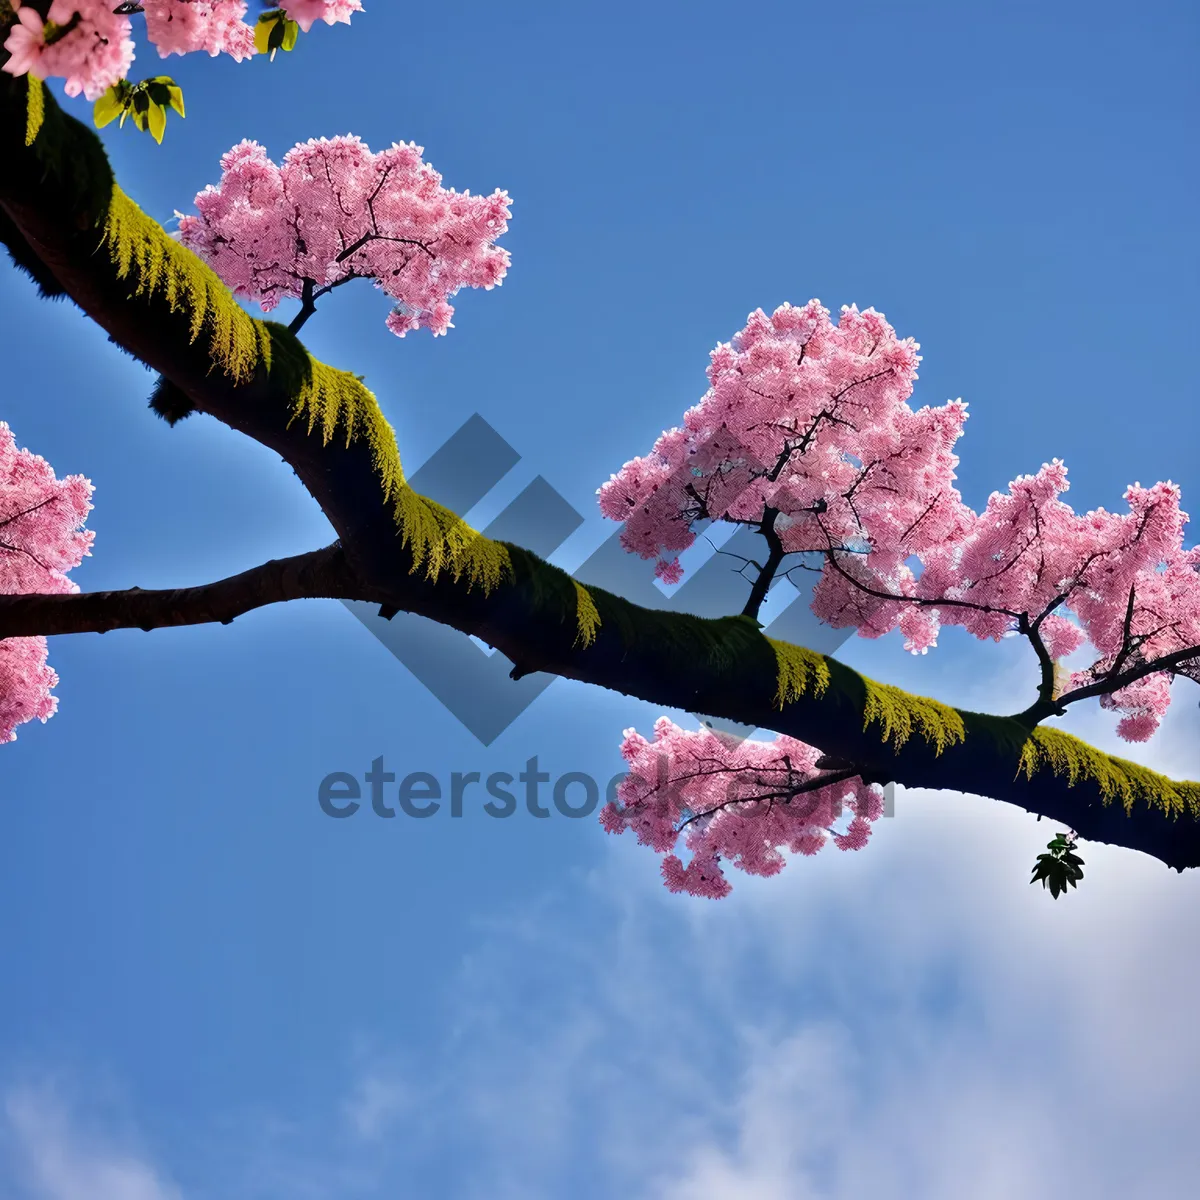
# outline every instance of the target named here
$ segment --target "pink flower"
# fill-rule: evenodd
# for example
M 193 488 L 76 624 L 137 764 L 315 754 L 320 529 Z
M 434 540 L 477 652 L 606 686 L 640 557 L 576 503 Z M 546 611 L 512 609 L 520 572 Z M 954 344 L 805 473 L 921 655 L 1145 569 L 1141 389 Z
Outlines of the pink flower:
M 422 159 L 422 147 L 400 143 L 375 154 L 356 136 L 315 139 L 292 148 L 278 166 L 256 142 L 242 142 L 223 156 L 221 180 L 195 197 L 196 214 L 180 219 L 180 240 L 203 257 L 236 294 L 255 300 L 268 312 L 286 298 L 300 298 L 307 279 L 318 296 L 354 278 L 370 278 L 395 304 L 385 323 L 397 337 L 424 327 L 437 337 L 453 327 L 451 297 L 462 287 L 490 288 L 502 282 L 509 264 L 509 253 L 495 244 L 507 229 L 511 203 L 505 191 L 479 197 L 443 188 L 439 174 Z
M 17 77 L 29 73 L 39 78 L 44 77 L 39 69 L 44 45 L 44 27 L 42 18 L 29 6 L 17 6 L 15 10 L 18 20 L 11 30 L 3 46 L 10 56 L 2 70 Z
M 225 52 L 238 61 L 255 55 L 254 28 L 243 20 L 247 11 L 246 0 L 144 0 L 147 35 L 162 57 L 204 50 L 213 57 Z
M 3 69 L 14 76 L 28 74 L 45 79 L 59 77 L 66 80 L 65 92 L 72 97 L 81 93 L 92 101 L 126 75 L 135 57 L 129 17 L 116 12 L 116 0 L 53 0 L 47 18 L 61 30 L 48 44 L 43 23 L 35 9 L 18 1 L 11 5 L 17 18 L 3 45 L 10 56 Z M 147 36 L 162 57 L 201 51 L 212 55 L 227 54 L 239 61 L 255 55 L 254 26 L 246 21 L 247 0 L 143 0 Z M 307 31 L 317 19 L 330 24 L 349 23 L 352 13 L 363 11 L 359 0 L 293 0 L 283 8 Z
M 281 6 L 289 18 L 296 22 L 306 34 L 317 20 L 323 20 L 326 24 L 349 23 L 353 13 L 363 11 L 360 0 L 284 0 Z
M 1041 627 L 1041 636 L 1051 659 L 1065 658 L 1084 644 L 1086 636 L 1079 627 L 1064 617 L 1054 614 L 1046 618 Z
M 1069 488 L 1068 468 L 1058 458 L 992 493 L 981 513 L 966 507 L 956 487 L 956 449 L 968 415 L 962 400 L 915 409 L 910 402 L 920 360 L 916 341 L 899 338 L 880 312 L 844 306 L 836 325 L 819 301 L 750 313 L 743 328 L 709 354 L 708 389 L 677 426 L 664 431 L 645 455 L 630 460 L 597 491 L 602 514 L 623 523 L 621 542 L 626 551 L 657 562 L 659 578 L 680 579 L 679 558 L 706 520 L 734 522 L 776 535 L 784 556 L 779 572 L 801 563 L 818 570 L 810 608 L 823 623 L 875 639 L 900 630 L 907 650 L 922 654 L 936 646 L 941 628 L 957 625 L 979 639 L 997 640 L 1035 625 L 1052 660 L 1062 659 L 1090 643 L 1097 654 L 1092 669 L 1075 673 L 1067 688 L 1087 686 L 1118 661 L 1154 659 L 1200 643 L 1200 552 L 1182 545 L 1187 522 L 1175 484 L 1133 485 L 1123 494 L 1128 511 L 1076 513 L 1062 498 Z M 1143 740 L 1168 708 L 1170 691 L 1136 688 L 1105 705 L 1125 714 L 1117 730 L 1126 738 Z
M 9 426 L 0 421 L 0 594 L 62 594 L 79 590 L 65 575 L 89 553 L 94 534 L 81 528 L 91 507 L 91 483 L 77 475 L 58 480 L 45 460 L 17 447 Z M 9 638 L 0 642 L 0 743 L 15 740 L 15 727 L 35 718 L 45 721 L 55 712 L 57 701 L 50 693 L 59 678 L 46 664 L 47 646 L 45 637 Z
M 0 744 L 16 740 L 15 727 L 36 718 L 44 723 L 57 711 L 57 698 L 50 694 L 59 681 L 56 672 L 46 664 L 47 644 L 45 637 L 11 638 L 0 641 Z
M 768 742 L 740 740 L 703 729 L 689 733 L 664 717 L 655 724 L 653 741 L 628 729 L 620 751 L 630 767 L 614 801 L 601 811 L 601 826 L 610 833 L 633 832 L 639 842 L 662 856 L 663 881 L 670 890 L 711 898 L 722 898 L 732 889 L 724 871 L 731 866 L 754 876 L 772 876 L 785 868 L 785 851 L 802 855 L 816 854 L 830 841 L 841 850 L 861 850 L 883 809 L 881 790 L 853 779 L 805 791 L 823 773 L 816 769 L 818 750 L 787 736 Z M 847 810 L 852 815 L 844 834 L 833 832 Z M 689 856 L 686 864 L 680 854 L 680 843 Z
M 667 561 L 661 561 L 656 565 L 655 574 L 657 578 L 670 585 L 678 583 L 683 575 L 683 569 L 678 559 Z
M 115 14 L 107 0 L 55 0 L 49 10 L 48 21 L 70 29 L 47 44 L 43 23 L 32 8 L 23 5 L 14 8 L 19 21 L 10 31 L 4 46 L 13 56 L 3 69 L 17 76 L 28 73 L 43 79 L 58 77 L 66 79 L 65 91 L 70 97 L 82 93 L 90 100 L 94 100 L 126 74 L 135 56 L 128 17 Z

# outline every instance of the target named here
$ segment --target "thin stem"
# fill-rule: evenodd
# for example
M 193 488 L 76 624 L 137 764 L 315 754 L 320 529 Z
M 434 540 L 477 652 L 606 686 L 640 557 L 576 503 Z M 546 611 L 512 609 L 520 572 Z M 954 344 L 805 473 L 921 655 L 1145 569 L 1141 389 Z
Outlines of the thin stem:
M 725 801 L 699 813 L 694 813 L 679 824 L 676 832 L 681 832 L 686 827 L 696 821 L 713 815 L 733 805 L 780 801 L 785 805 L 798 796 L 859 777 L 860 771 L 854 768 L 848 768 L 825 775 L 814 777 L 797 786 L 780 791 L 747 797 L 741 797 Z
M 768 543 L 769 554 L 765 564 L 758 574 L 753 583 L 750 594 L 742 614 L 757 620 L 759 612 L 780 565 L 786 555 L 781 539 L 774 526 L 779 513 L 777 509 L 766 506 L 759 528 Z
M 316 312 L 316 308 L 314 295 L 315 281 L 310 278 L 305 278 L 302 285 L 301 304 L 300 310 L 287 327 L 291 333 L 298 333 L 310 317 Z

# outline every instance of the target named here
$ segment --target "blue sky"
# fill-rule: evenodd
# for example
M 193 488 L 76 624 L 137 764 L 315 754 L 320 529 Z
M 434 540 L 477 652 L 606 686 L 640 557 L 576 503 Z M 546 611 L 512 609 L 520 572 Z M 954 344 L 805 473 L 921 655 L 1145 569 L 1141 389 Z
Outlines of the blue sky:
M 959 796 L 905 792 L 866 852 L 803 861 L 716 904 L 666 895 L 652 855 L 584 820 L 514 818 L 328 819 L 316 805 L 318 782 L 331 771 L 486 771 L 617 772 L 622 728 L 650 729 L 658 709 L 560 681 L 492 745 L 484 749 L 337 603 L 314 602 L 258 612 L 225 627 L 54 639 L 61 712 L 0 750 L 0 1194 L 13 1200 L 269 1200 L 384 1196 L 697 1200 L 1183 1195 L 1200 1164 L 1188 1115 L 1200 1099 L 1200 1042 L 1193 1033 L 1200 885 L 1135 854 L 1088 846 L 1084 887 L 1058 904 L 1024 881 L 1053 829 L 1014 809 Z M 315 354 L 367 376 L 413 468 L 478 411 L 523 455 L 505 494 L 540 472 L 589 519 L 577 545 L 603 538 L 593 490 L 703 394 L 707 354 L 758 306 L 872 304 L 923 347 L 917 402 L 970 401 L 959 484 L 970 504 L 1057 455 L 1069 464 L 1075 507 L 1116 506 L 1127 483 L 1170 478 L 1197 495 L 1195 407 L 1197 17 L 1192 5 L 873 3 L 813 8 L 767 1 L 751 11 L 713 3 L 445 5 L 370 0 L 351 28 L 319 29 L 273 63 L 172 59 L 191 114 L 158 147 L 129 129 L 104 135 L 125 190 L 164 221 L 216 176 L 219 154 L 246 136 L 280 156 L 297 140 L 354 131 L 375 147 L 415 139 L 450 187 L 512 194 L 511 272 L 499 290 L 461 293 L 448 337 L 388 335 L 385 302 L 367 287 L 339 291 L 304 331 Z M 326 520 L 277 457 L 203 416 L 171 429 L 145 409 L 152 378 L 68 306 L 39 302 L 25 278 L 0 269 L 8 371 L 1 412 L 24 446 L 95 482 L 95 554 L 75 574 L 84 589 L 197 583 L 332 540 Z M 871 675 L 979 709 L 1026 704 L 1034 676 L 1019 649 L 951 638 L 917 661 L 894 639 L 847 644 L 842 657 Z M 1197 779 L 1197 694 L 1182 689 L 1160 739 L 1141 749 L 1118 746 L 1106 716 L 1081 712 L 1069 726 L 1127 756 Z M 144 44 L 134 72 L 161 69 Z

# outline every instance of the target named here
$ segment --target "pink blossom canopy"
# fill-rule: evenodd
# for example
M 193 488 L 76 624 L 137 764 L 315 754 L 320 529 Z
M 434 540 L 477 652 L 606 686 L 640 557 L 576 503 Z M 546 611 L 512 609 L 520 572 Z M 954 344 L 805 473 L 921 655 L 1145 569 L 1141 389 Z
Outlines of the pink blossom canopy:
M 180 217 L 182 242 L 200 254 L 238 295 L 258 301 L 267 312 L 285 298 L 301 298 L 307 290 L 316 297 L 354 278 L 367 278 L 397 303 L 385 322 L 398 337 L 421 326 L 443 335 L 450 327 L 454 309 L 448 299 L 463 286 L 491 289 L 503 280 L 511 258 L 494 243 L 507 229 L 511 203 L 505 191 L 476 196 L 441 187 L 441 176 L 422 159 L 423 147 L 403 142 L 375 154 L 356 136 L 343 136 L 297 144 L 277 166 L 258 143 L 246 140 L 222 156 L 223 178 L 196 196 L 196 215 Z
M 9 425 L 0 421 L 0 594 L 63 594 L 79 590 L 65 575 L 89 553 L 94 534 L 81 529 L 91 506 L 92 485 L 79 474 L 58 480 L 46 460 L 17 447 Z M 32 719 L 47 720 L 56 710 L 58 700 L 50 694 L 59 677 L 47 664 L 47 643 L 44 637 L 0 639 L 0 743 L 15 740 L 15 727 Z
M 899 628 L 914 653 L 934 647 L 940 625 L 960 625 L 979 638 L 998 639 L 1034 621 L 1051 658 L 1059 659 L 1089 643 L 1099 654 L 1092 667 L 1070 678 L 1079 687 L 1110 667 L 1130 639 L 1146 661 L 1200 643 L 1200 548 L 1186 549 L 1179 489 L 1169 482 L 1126 490 L 1127 513 L 1075 512 L 1059 498 L 1068 488 L 1066 469 L 1058 459 L 992 495 L 981 514 L 966 507 L 954 485 L 958 457 L 952 452 L 968 416 L 963 401 L 913 410 L 908 403 L 920 359 L 913 339 L 899 340 L 882 314 L 845 307 L 836 326 L 815 299 L 800 309 L 784 304 L 769 317 L 758 309 L 736 337 L 711 352 L 710 388 L 679 427 L 665 431 L 649 455 L 632 460 L 598 490 L 603 514 L 625 522 L 622 543 L 633 553 L 658 560 L 658 574 L 672 583 L 683 575 L 678 555 L 695 541 L 698 524 L 712 518 L 761 528 L 765 519 L 787 553 L 823 556 L 811 607 L 828 624 L 874 638 Z M 1166 676 L 1154 683 L 1143 681 L 1103 701 L 1126 714 L 1118 728 L 1131 741 L 1147 738 L 1170 703 Z
M 873 822 L 882 815 L 883 791 L 855 777 L 796 794 L 818 774 L 815 766 L 821 751 L 786 735 L 770 743 L 732 738 L 706 729 L 685 731 L 663 716 L 655 725 L 653 742 L 628 729 L 621 750 L 630 771 L 619 787 L 616 801 L 603 808 L 600 821 L 609 832 L 635 831 L 638 841 L 663 855 L 662 873 L 669 890 L 721 899 L 732 889 L 720 865 L 722 858 L 750 875 L 775 875 L 786 865 L 782 850 L 812 856 L 830 840 L 841 850 L 858 850 L 867 844 Z M 674 851 L 681 839 L 690 854 L 686 866 Z
M 649 454 L 626 463 L 598 492 L 602 513 L 623 523 L 624 548 L 656 563 L 657 576 L 672 584 L 684 575 L 680 558 L 707 520 L 747 525 L 774 540 L 779 574 L 800 568 L 818 571 L 811 608 L 825 623 L 874 638 L 898 629 L 913 653 L 934 647 L 941 625 L 959 625 L 982 640 L 1024 633 L 1052 664 L 1090 645 L 1093 663 L 1081 671 L 1055 670 L 1056 694 L 1200 645 L 1200 546 L 1186 550 L 1179 489 L 1169 482 L 1126 489 L 1127 513 L 1076 512 L 1060 498 L 1068 487 L 1066 468 L 1058 459 L 992 495 L 979 514 L 964 504 L 954 482 L 967 405 L 956 399 L 939 408 L 908 406 L 920 359 L 912 339 L 900 340 L 881 313 L 844 307 L 837 325 L 817 300 L 750 315 L 744 330 L 711 353 L 708 390 L 679 427 L 664 431 Z M 629 730 L 622 750 L 632 771 L 603 820 L 611 832 L 634 829 L 640 841 L 664 855 L 663 876 L 671 889 L 718 897 L 730 889 L 719 864 L 722 858 L 753 874 L 771 874 L 783 867 L 782 848 L 811 854 L 830 837 L 844 849 L 863 845 L 878 811 L 872 792 L 847 782 L 815 789 L 817 750 L 790 739 L 734 744 L 709 731 L 687 732 L 663 717 L 651 743 Z M 1118 734 L 1131 742 L 1150 738 L 1171 702 L 1171 671 L 1157 670 L 1099 699 L 1102 707 L 1119 712 Z M 844 833 L 831 827 L 838 799 L 855 815 Z M 1200 662 L 1177 661 L 1172 673 L 1200 676 Z M 681 836 L 691 856 L 686 867 L 673 850 Z

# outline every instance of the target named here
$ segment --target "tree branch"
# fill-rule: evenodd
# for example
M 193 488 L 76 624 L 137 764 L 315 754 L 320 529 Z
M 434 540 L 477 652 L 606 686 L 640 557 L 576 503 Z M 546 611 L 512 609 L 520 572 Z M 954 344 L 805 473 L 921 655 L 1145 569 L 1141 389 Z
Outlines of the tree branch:
M 1029 780 L 1020 773 L 1021 753 L 1032 729 L 1029 719 L 959 712 L 966 738 L 938 752 L 918 731 L 897 747 L 866 719 L 870 682 L 832 658 L 822 660 L 829 684 L 779 701 L 780 670 L 776 647 L 744 616 L 713 621 L 638 607 L 597 587 L 588 588 L 601 620 L 592 638 L 580 640 L 574 621 L 575 585 L 569 576 L 515 546 L 502 545 L 512 570 L 487 590 L 445 569 L 432 577 L 397 529 L 393 494 L 377 468 L 376 449 L 369 437 L 325 436 L 296 418 L 297 381 L 262 363 L 240 383 L 216 365 L 193 327 L 193 312 L 140 296 L 99 242 L 112 188 L 112 175 L 96 135 L 63 114 L 47 91 L 43 127 L 32 147 L 25 146 L 27 81 L 0 74 L 0 207 L 10 220 L 0 223 L 0 235 L 21 237 L 21 254 L 36 257 L 59 286 L 123 348 L 161 374 L 202 410 L 282 455 L 321 507 L 340 538 L 337 546 L 202 588 L 102 596 L 10 597 L 3 601 L 3 636 L 227 620 L 262 603 L 308 595 L 357 596 L 474 634 L 523 667 L 576 679 L 672 709 L 697 711 L 794 736 L 842 762 L 857 764 L 863 777 L 918 788 L 959 790 L 1016 804 L 1066 824 L 1082 837 L 1140 849 L 1179 869 L 1200 865 L 1200 822 L 1190 809 L 1177 816 L 1141 803 L 1128 814 L 1119 802 L 1107 802 L 1098 782 L 1039 768 Z M 296 354 L 298 343 L 283 327 L 261 323 L 279 354 Z
M 1193 660 L 1200 660 L 1200 646 L 1192 646 L 1145 662 L 1115 675 L 1109 675 L 1096 683 L 1078 688 L 1060 697 L 1057 703 L 1064 707 L 1082 700 L 1112 693 L 1142 678 L 1160 671 L 1171 671 Z
M 302 286 L 301 307 L 287 328 L 291 333 L 298 333 L 303 327 L 309 318 L 316 313 L 315 296 L 314 297 L 315 281 L 310 278 L 304 278 Z
M 1030 642 L 1038 659 L 1039 667 L 1038 703 L 1047 706 L 1050 712 L 1060 715 L 1064 710 L 1059 706 L 1055 707 L 1054 686 L 1055 681 L 1054 664 L 1040 632 L 1042 617 L 1031 623 L 1027 614 L 1022 613 L 1018 618 L 1018 630 Z
M 733 798 L 719 803 L 708 809 L 695 813 L 681 821 L 676 832 L 681 832 L 689 825 L 732 807 L 740 805 L 779 801 L 783 805 L 789 805 L 793 799 L 856 778 L 858 773 L 852 768 L 833 771 L 826 775 L 812 777 L 802 782 L 782 787 L 778 790 Z M 735 770 L 727 772 L 732 778 L 738 774 Z
M 304 598 L 375 599 L 351 574 L 340 546 L 336 543 L 326 548 L 281 560 L 273 560 L 221 581 L 187 588 L 152 590 L 135 588 L 120 591 L 51 595 L 34 594 L 0 595 L 0 638 L 91 632 L 101 633 L 124 628 L 152 629 L 211 623 L 228 624 L 242 614 L 267 605 Z
M 743 614 L 756 620 L 778 569 L 787 555 L 780 536 L 775 529 L 775 520 L 780 515 L 778 510 L 769 506 L 765 509 L 758 529 L 767 541 L 769 553 L 766 561 L 753 582 L 750 595 L 743 610 Z

